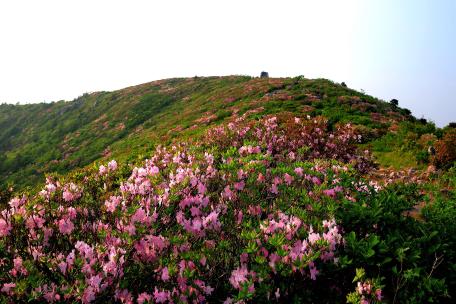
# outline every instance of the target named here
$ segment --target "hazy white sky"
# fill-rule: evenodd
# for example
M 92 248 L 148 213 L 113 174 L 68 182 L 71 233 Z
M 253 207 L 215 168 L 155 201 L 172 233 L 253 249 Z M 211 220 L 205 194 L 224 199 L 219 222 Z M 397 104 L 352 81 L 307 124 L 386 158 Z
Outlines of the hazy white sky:
M 170 77 L 241 74 L 258 75 L 263 70 L 268 71 L 271 77 L 304 75 L 311 78 L 324 77 L 338 82 L 345 81 L 348 86 L 386 100 L 398 98 L 400 105 L 411 109 L 414 115 L 431 119 L 441 126 L 456 119 L 456 0 L 382 0 L 246 1 L 188 1 L 169 0 L 165 1 L 39 0 L 0 0 L 0 102 L 36 102 L 73 99 L 85 92 L 120 89 L 127 86 Z

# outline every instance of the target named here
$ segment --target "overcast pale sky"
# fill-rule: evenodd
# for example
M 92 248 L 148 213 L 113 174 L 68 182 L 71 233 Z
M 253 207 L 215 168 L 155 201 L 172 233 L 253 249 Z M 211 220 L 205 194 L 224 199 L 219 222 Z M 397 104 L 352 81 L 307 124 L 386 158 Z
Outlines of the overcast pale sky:
M 0 102 L 23 103 L 73 99 L 85 92 L 113 90 L 149 81 L 172 77 L 241 74 L 257 76 L 263 70 L 268 71 L 271 77 L 280 77 L 302 75 L 311 78 L 323 77 L 339 82 L 345 81 L 348 86 L 386 100 L 397 98 L 402 106 L 411 109 L 415 116 L 431 119 L 441 126 L 456 120 L 456 0 L 379 0 L 249 1 L 245 0 L 213 1 L 167 1 L 66 0 L 0 0 Z

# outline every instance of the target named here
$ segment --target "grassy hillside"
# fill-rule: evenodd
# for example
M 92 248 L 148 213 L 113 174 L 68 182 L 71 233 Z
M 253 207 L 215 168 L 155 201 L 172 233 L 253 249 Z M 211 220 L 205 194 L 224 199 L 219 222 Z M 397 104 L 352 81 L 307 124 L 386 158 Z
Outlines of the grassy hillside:
M 331 126 L 338 122 L 357 124 L 364 135 L 364 141 L 371 141 L 386 134 L 389 128 L 398 128 L 402 121 L 410 122 L 405 132 L 419 125 L 408 111 L 325 79 L 285 78 L 254 78 L 246 76 L 230 76 L 226 77 L 210 77 L 178 78 L 152 82 L 112 92 L 100 92 L 84 95 L 72 101 L 22 105 L 0 104 L 0 184 L 11 182 L 20 187 L 36 185 L 49 172 L 65 173 L 75 168 L 83 167 L 103 157 L 114 157 L 122 160 L 135 161 L 153 150 L 156 145 L 168 143 L 176 138 L 185 139 L 202 133 L 207 127 L 245 114 L 252 118 L 285 111 L 301 115 L 307 114 L 313 117 L 319 115 L 327 117 Z M 394 136 L 390 136 L 374 146 L 380 161 L 387 165 L 409 166 L 417 164 L 414 157 L 407 157 L 404 163 L 395 164 L 394 157 L 403 144 Z M 417 134 L 436 133 L 434 124 L 425 124 L 424 130 L 411 130 Z

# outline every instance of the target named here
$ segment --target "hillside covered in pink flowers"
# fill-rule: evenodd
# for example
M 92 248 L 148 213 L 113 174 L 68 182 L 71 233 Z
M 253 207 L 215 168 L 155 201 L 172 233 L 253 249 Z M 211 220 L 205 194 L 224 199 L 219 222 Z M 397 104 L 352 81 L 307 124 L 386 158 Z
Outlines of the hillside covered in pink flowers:
M 289 79 L 250 79 L 246 77 L 172 80 L 164 83 L 129 88 L 118 92 L 92 94 L 72 103 L 34 106 L 44 116 L 76 109 L 82 113 L 101 106 L 106 113 L 83 125 L 58 125 L 62 133 L 40 133 L 39 120 L 19 132 L 19 138 L 4 137 L 1 147 L 5 152 L 3 166 L 11 166 L 3 174 L 4 185 L 0 193 L 0 303 L 107 303 L 451 303 L 456 295 L 456 205 L 455 131 L 451 128 L 438 129 L 431 123 L 418 120 L 394 104 L 386 103 L 325 80 Z M 49 140 L 48 147 L 61 149 L 49 158 L 36 158 L 21 165 L 11 160 L 30 146 L 29 135 Z M 129 108 L 114 102 L 122 94 L 143 94 L 150 91 L 139 101 L 133 97 Z M 21 178 L 16 172 L 27 173 L 34 182 L 22 181 L 16 187 L 12 182 Z M 7 123 L 10 111 L 21 110 L 6 106 L 0 122 Z M 41 163 L 52 162 L 41 172 L 36 171 Z M 44 144 L 34 151 L 47 152 Z

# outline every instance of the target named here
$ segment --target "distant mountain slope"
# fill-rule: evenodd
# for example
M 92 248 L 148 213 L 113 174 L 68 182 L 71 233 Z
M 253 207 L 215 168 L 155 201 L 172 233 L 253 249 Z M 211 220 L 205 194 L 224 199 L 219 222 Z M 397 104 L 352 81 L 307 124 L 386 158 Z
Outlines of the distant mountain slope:
M 0 184 L 11 182 L 20 186 L 32 186 L 43 180 L 43 174 L 51 172 L 65 173 L 75 168 L 82 167 L 106 156 L 131 161 L 152 150 L 157 144 L 168 143 L 177 137 L 188 138 L 199 134 L 210 125 L 245 114 L 253 118 L 266 114 L 288 111 L 300 116 L 306 115 L 327 117 L 332 125 L 338 122 L 349 122 L 360 126 L 367 140 L 382 137 L 390 127 L 407 120 L 415 121 L 409 111 L 324 79 L 286 78 L 254 78 L 246 76 L 229 76 L 225 77 L 207 77 L 179 78 L 156 81 L 111 92 L 98 92 L 84 95 L 72 101 L 21 105 L 0 104 Z

